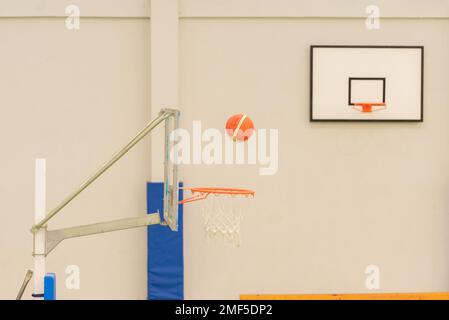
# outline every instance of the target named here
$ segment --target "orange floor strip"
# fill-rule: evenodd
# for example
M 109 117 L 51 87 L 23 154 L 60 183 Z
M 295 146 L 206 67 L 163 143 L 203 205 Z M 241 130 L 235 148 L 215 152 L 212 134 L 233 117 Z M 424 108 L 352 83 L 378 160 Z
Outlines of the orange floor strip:
M 358 294 L 244 294 L 240 296 L 240 300 L 449 300 L 449 292 L 431 292 L 427 293 L 378 293 L 368 294 L 364 293 Z

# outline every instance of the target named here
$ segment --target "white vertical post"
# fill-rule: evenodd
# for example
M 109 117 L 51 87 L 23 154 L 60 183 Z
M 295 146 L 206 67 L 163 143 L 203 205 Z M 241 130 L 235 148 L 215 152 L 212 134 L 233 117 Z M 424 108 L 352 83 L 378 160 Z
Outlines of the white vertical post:
M 151 44 L 150 48 L 151 60 L 151 113 L 152 117 L 156 116 L 160 109 L 167 108 L 179 108 L 178 103 L 178 27 L 179 23 L 178 0 L 151 0 Z M 164 132 L 158 131 L 151 136 L 151 181 L 162 181 L 164 174 L 163 170 L 164 156 Z
M 45 263 L 45 236 L 46 230 L 43 228 L 35 233 L 33 253 L 34 253 L 34 294 L 44 294 Z M 46 159 L 36 159 L 35 166 L 35 223 L 39 223 L 45 217 L 46 211 Z

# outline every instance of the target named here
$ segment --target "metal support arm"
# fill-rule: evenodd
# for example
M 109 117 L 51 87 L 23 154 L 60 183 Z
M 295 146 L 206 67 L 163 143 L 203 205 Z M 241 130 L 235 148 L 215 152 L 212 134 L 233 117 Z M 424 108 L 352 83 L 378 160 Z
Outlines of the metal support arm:
M 52 218 L 76 197 L 85 189 L 98 178 L 108 169 L 116 162 L 122 157 L 134 146 L 156 127 L 167 118 L 178 115 L 180 111 L 173 109 L 162 109 L 159 113 L 157 117 L 151 121 L 133 138 L 121 149 L 107 162 L 101 167 L 77 189 L 69 195 L 59 204 L 55 208 L 49 212 L 43 220 L 36 224 L 32 226 L 31 232 L 35 233 L 40 229 Z
M 97 234 L 133 228 L 146 226 L 156 224 L 160 224 L 160 217 L 159 213 L 153 213 L 142 217 L 128 218 L 86 225 L 72 227 L 61 229 L 46 231 L 46 238 L 45 255 L 47 255 L 62 241 L 66 239 Z

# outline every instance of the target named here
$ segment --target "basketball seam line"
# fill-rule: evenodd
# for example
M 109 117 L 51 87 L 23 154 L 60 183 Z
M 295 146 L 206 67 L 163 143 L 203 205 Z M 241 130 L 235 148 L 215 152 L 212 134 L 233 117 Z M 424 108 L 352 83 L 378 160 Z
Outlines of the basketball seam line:
M 242 116 L 236 128 L 235 129 L 232 137 L 234 141 L 236 141 L 236 137 L 240 129 L 243 124 L 243 123 L 247 117 L 246 113 L 245 115 Z

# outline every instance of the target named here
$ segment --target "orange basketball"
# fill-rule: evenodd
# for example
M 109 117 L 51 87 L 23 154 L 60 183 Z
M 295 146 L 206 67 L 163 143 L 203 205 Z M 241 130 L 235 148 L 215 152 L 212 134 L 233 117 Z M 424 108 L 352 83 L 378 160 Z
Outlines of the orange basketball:
M 247 141 L 252 134 L 254 130 L 254 126 L 253 122 L 247 115 L 243 114 L 232 115 L 227 121 L 226 124 L 226 131 L 231 138 L 235 141 Z

